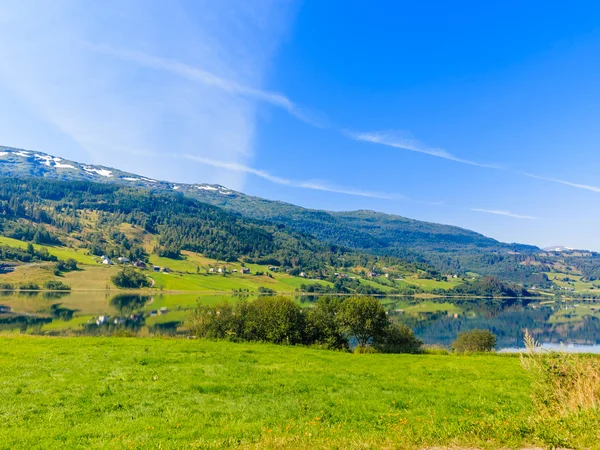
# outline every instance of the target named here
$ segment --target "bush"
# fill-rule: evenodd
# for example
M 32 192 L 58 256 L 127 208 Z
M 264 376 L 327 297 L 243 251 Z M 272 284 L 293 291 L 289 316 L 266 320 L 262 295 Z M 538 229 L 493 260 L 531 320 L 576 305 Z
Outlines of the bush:
M 272 342 L 272 343 L 294 345 L 298 344 L 313 345 L 336 350 L 349 350 L 349 337 L 354 337 L 359 343 L 357 352 L 368 353 L 384 352 L 395 353 L 416 353 L 420 351 L 421 343 L 407 327 L 390 323 L 381 304 L 375 299 L 355 297 L 344 300 L 337 297 L 320 297 L 312 309 L 304 310 L 290 298 L 277 296 L 259 298 L 251 302 L 242 299 L 234 303 L 223 303 L 216 305 L 199 304 L 189 317 L 188 325 L 192 333 L 200 338 Z
M 256 290 L 262 295 L 271 295 L 276 294 L 276 291 L 270 288 L 269 288 L 261 286 Z
M 72 289 L 67 285 L 65 284 L 60 281 L 51 280 L 47 282 L 44 284 L 45 289 L 52 290 L 62 291 L 66 291 Z
M 458 352 L 486 352 L 493 351 L 496 345 L 496 336 L 491 331 L 487 330 L 474 329 L 469 331 L 459 333 L 457 338 L 452 345 L 452 349 Z
M 227 302 L 212 306 L 199 304 L 196 310 L 192 312 L 190 320 L 190 327 L 193 334 L 201 338 L 216 339 L 230 339 L 234 340 L 242 337 L 245 318 L 245 314 L 240 314 L 245 310 L 245 306 L 241 301 L 233 305 Z
M 322 346 L 331 349 L 340 350 L 349 348 L 348 340 L 341 331 L 336 317 L 343 302 L 342 298 L 325 296 L 319 298 L 314 307 L 309 310 L 306 316 L 306 334 L 308 342 Z
M 39 285 L 33 282 L 25 282 L 27 283 L 23 283 L 19 286 L 19 290 L 40 290 Z
M 130 288 L 134 289 L 138 288 L 149 287 L 150 283 L 147 277 L 142 273 L 136 270 L 132 267 L 126 267 L 118 272 L 118 273 L 111 277 L 111 281 L 118 287 L 123 288 Z
M 305 320 L 301 309 L 293 300 L 283 297 L 262 297 L 252 302 L 240 301 L 234 304 L 224 303 L 215 306 L 201 305 L 193 312 L 190 322 L 190 327 L 197 336 L 206 338 L 272 342 L 272 343 L 299 344 L 304 343 Z
M 358 346 L 365 347 L 372 341 L 382 337 L 390 323 L 385 310 L 381 303 L 377 299 L 370 297 L 351 297 L 344 300 L 339 309 L 337 320 L 340 326 L 341 331 L 348 336 L 356 339 Z
M 283 297 L 261 297 L 251 303 L 248 303 L 245 316 L 244 337 L 247 340 L 272 342 L 275 343 L 298 344 L 302 343 L 304 339 L 305 320 L 301 309 L 294 301 L 289 298 Z
M 14 290 L 14 286 L 12 284 L 8 283 L 0 283 L 0 290 Z
M 380 353 L 421 353 L 423 342 L 416 338 L 413 331 L 405 325 L 395 324 L 390 324 L 383 335 L 375 340 L 374 346 Z
M 57 261 L 56 266 L 55 264 L 56 271 L 60 272 L 64 272 L 73 271 L 78 269 L 77 265 L 77 261 L 71 258 L 65 261 L 61 260 Z

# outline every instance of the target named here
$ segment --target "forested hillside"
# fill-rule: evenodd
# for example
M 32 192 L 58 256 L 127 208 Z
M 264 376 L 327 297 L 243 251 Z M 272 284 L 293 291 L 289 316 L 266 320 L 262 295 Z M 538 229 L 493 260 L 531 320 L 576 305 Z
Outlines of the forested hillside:
M 544 272 L 575 273 L 587 280 L 600 279 L 600 255 L 591 252 L 573 253 L 544 252 L 535 246 L 503 243 L 475 232 L 453 226 L 430 223 L 372 211 L 333 212 L 307 209 L 287 203 L 254 197 L 217 185 L 164 182 L 102 166 L 87 165 L 36 152 L 0 147 L 0 175 L 49 179 L 91 181 L 113 187 L 93 198 L 92 202 L 100 201 L 98 208 L 78 198 L 76 204 L 95 208 L 107 214 L 120 213 L 129 222 L 160 236 L 158 252 L 169 256 L 183 248 L 226 259 L 244 255 L 250 258 L 272 258 L 288 267 L 305 267 L 314 270 L 325 262 L 332 266 L 340 264 L 342 248 L 354 250 L 352 260 L 345 258 L 344 264 L 355 264 L 368 268 L 376 257 L 398 259 L 419 265 L 433 267 L 438 273 L 464 275 L 472 272 L 532 286 L 548 286 L 550 282 Z M 71 224 L 64 212 L 69 210 L 69 204 L 61 204 L 61 214 L 52 216 L 59 228 Z M 92 235 L 85 237 L 91 240 L 98 251 L 102 246 L 101 238 Z M 32 215 L 34 220 L 44 222 L 41 210 Z M 173 211 L 167 207 L 173 197 L 179 199 Z M 106 198 L 116 192 L 117 202 L 112 204 Z M 21 234 L 10 227 L 5 233 Z M 201 201 L 184 200 L 181 195 Z M 63 193 L 67 194 L 70 188 L 66 187 Z M 181 208 L 191 211 L 184 214 Z
M 348 267 L 373 265 L 378 258 L 325 243 L 282 225 L 265 223 L 240 216 L 177 193 L 164 193 L 112 184 L 104 184 L 85 181 L 64 181 L 33 178 L 0 178 L 0 232 L 4 236 L 37 243 L 58 244 L 87 249 L 94 255 L 123 256 L 144 260 L 148 251 L 171 258 L 178 258 L 181 251 L 186 250 L 201 253 L 207 257 L 227 261 L 234 261 L 243 257 L 246 261 L 273 264 L 282 268 L 309 270 L 323 270 L 327 267 Z M 394 258 L 388 258 L 389 263 L 415 272 L 417 267 Z M 127 224 L 140 232 L 123 232 L 122 224 Z

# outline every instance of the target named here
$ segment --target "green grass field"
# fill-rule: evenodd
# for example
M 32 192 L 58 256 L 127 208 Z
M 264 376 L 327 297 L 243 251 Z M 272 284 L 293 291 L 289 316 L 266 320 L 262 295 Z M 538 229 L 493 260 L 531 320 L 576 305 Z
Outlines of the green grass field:
M 433 446 L 499 448 L 564 445 L 576 448 L 597 448 L 599 418 L 591 414 L 578 421 L 553 421 L 552 426 L 536 421 L 529 397 L 529 380 L 520 367 L 518 358 L 496 356 L 391 355 L 354 354 L 270 345 L 165 339 L 0 337 L 0 418 L 0 449 L 61 448 L 153 448 L 385 448 L 423 448 Z
M 564 288 L 570 289 L 575 289 L 575 292 L 591 292 L 600 290 L 600 281 L 589 282 L 581 281 L 582 277 L 578 275 L 568 274 L 553 272 L 547 272 L 546 274 L 550 280 L 552 280 L 555 285 Z
M 55 256 L 60 259 L 65 260 L 71 258 L 83 264 L 95 264 L 94 259 L 89 255 L 85 254 L 85 250 L 81 249 L 74 249 L 66 247 L 51 246 L 43 245 L 33 244 L 34 248 L 38 250 L 44 248 L 48 250 L 50 254 Z M 0 245 L 6 245 L 19 248 L 27 248 L 28 242 L 26 242 L 2 236 L 0 236 Z

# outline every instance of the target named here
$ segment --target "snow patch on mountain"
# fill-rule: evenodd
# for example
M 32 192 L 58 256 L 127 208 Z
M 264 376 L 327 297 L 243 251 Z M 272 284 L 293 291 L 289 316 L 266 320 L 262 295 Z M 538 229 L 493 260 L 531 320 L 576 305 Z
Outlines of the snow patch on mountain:
M 99 169 L 91 167 L 86 167 L 84 166 L 83 168 L 86 172 L 91 173 L 95 173 L 101 176 L 106 177 L 111 177 L 113 172 L 105 169 Z
M 64 164 L 59 162 L 55 162 L 54 165 L 54 167 L 58 168 L 69 169 L 75 169 L 77 168 L 70 164 Z

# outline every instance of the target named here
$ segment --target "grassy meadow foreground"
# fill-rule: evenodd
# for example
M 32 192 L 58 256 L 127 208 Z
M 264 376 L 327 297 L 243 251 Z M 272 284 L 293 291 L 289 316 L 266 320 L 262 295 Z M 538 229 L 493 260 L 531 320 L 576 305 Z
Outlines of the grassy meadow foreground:
M 540 417 L 530 401 L 530 380 L 517 357 L 493 355 L 406 355 L 354 354 L 254 343 L 242 344 L 201 340 L 102 338 L 54 338 L 32 337 L 1 337 L 0 392 L 0 448 L 219 448 L 223 447 L 354 448 L 421 448 L 435 445 L 492 448 L 520 448 L 532 445 L 545 447 L 598 448 L 600 419 L 594 409 L 557 419 Z

